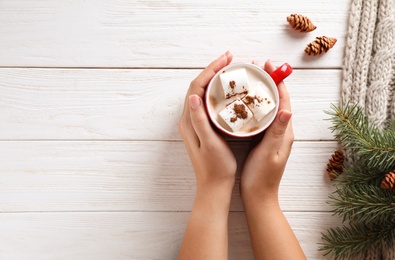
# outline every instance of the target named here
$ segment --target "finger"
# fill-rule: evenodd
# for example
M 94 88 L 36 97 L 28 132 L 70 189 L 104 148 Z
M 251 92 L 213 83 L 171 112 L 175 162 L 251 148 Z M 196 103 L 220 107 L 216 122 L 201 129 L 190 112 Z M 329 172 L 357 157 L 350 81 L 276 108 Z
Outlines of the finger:
M 228 65 L 229 65 L 232 60 L 233 57 L 230 51 L 227 51 L 226 53 L 222 55 L 217 59 L 209 64 L 191 83 L 188 95 L 196 94 L 202 98 L 203 98 L 204 91 L 209 82 L 214 76 L 214 75 L 224 67 Z
M 179 133 L 181 134 L 182 138 L 187 149 L 192 150 L 199 146 L 199 140 L 197 135 L 193 127 L 189 111 L 191 109 L 188 109 L 186 113 L 182 116 L 178 126 Z
M 292 111 L 291 106 L 290 97 L 285 85 L 283 81 L 278 84 L 277 89 L 278 87 L 280 101 L 279 106 L 279 111 L 284 109 L 290 111 Z M 272 60 L 267 60 L 264 66 L 264 70 L 268 72 L 269 74 L 273 72 L 273 71 L 277 69 L 271 61 Z M 292 136 L 291 140 L 293 137 L 292 120 L 290 120 L 290 121 L 287 128 L 290 133 L 292 133 L 287 136 Z
M 189 95 L 190 116 L 192 125 L 197 136 L 199 140 L 199 144 L 198 142 L 199 148 L 202 144 L 202 140 L 213 141 L 215 137 L 215 133 L 211 126 L 207 115 L 204 106 L 202 105 L 203 101 L 202 100 L 198 95 L 194 94 L 190 96 Z
M 294 133 L 292 127 L 292 120 L 289 120 L 288 125 L 283 138 L 282 146 L 279 151 L 279 154 L 286 154 L 287 158 L 288 157 L 291 151 L 294 140 Z
M 277 115 L 275 119 L 271 125 L 266 131 L 262 141 L 259 145 L 259 149 L 263 149 L 267 152 L 274 153 L 278 154 L 282 147 L 289 147 L 284 145 L 283 144 L 285 135 L 287 131 L 288 126 L 292 116 L 291 112 L 287 110 L 281 110 Z M 287 150 L 283 152 L 288 152 Z M 285 140 L 288 141 L 288 139 Z
M 205 89 L 209 82 L 216 73 L 231 62 L 233 57 L 230 51 L 228 51 L 222 55 L 214 61 L 209 64 L 191 83 L 186 96 L 188 97 L 191 95 L 196 94 L 202 98 L 204 94 Z M 189 107 L 187 97 L 184 103 L 183 116 L 189 117 Z
M 252 64 L 260 67 L 259 63 L 254 60 L 253 59 Z
M 202 98 L 204 94 L 205 89 L 209 82 L 216 73 L 224 67 L 228 65 L 231 61 L 233 57 L 230 51 L 228 51 L 222 55 L 214 61 L 212 62 L 191 82 L 190 87 L 187 92 L 187 97 L 193 94 L 196 94 Z M 189 107 L 187 99 L 185 99 L 184 108 L 184 112 L 187 112 Z
M 211 63 L 199 74 L 197 78 L 193 80 L 187 92 L 187 98 L 192 94 L 196 94 L 203 98 L 204 90 L 208 83 L 215 74 L 218 71 L 231 62 L 232 58 L 232 55 L 229 51 L 222 55 L 216 60 Z M 194 146 L 199 145 L 199 140 L 194 130 L 191 122 L 190 113 L 190 108 L 189 101 L 185 97 L 184 107 L 183 111 L 179 125 L 179 129 L 183 136 L 183 139 L 188 141 L 188 145 Z
M 279 110 L 285 109 L 286 110 L 292 111 L 291 109 L 290 98 L 287 90 L 285 85 L 283 81 L 282 80 L 277 86 L 279 93 L 280 102 L 279 106 Z M 264 66 L 265 71 L 269 73 L 269 74 L 276 70 L 276 68 L 270 60 L 267 60 Z

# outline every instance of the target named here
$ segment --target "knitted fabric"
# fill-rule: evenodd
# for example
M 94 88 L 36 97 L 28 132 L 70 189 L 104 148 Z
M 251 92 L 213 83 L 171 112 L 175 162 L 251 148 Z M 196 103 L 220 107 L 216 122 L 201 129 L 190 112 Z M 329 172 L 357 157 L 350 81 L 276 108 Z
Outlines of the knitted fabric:
M 371 121 L 381 128 L 385 128 L 390 120 L 395 120 L 395 45 L 394 0 L 351 0 L 351 6 L 344 60 L 342 90 L 341 88 L 342 102 L 351 102 L 365 108 L 365 112 Z M 373 248 L 365 255 L 363 259 L 382 259 L 386 260 L 395 259 L 395 245 L 394 248 L 384 249 L 382 250 L 378 247 Z
M 348 28 L 343 71 L 342 94 L 342 101 L 349 102 L 363 106 L 367 115 L 373 123 L 382 128 L 386 126 L 390 119 L 395 119 L 395 44 L 394 21 L 393 17 L 394 13 L 393 5 L 394 0 L 352 0 Z

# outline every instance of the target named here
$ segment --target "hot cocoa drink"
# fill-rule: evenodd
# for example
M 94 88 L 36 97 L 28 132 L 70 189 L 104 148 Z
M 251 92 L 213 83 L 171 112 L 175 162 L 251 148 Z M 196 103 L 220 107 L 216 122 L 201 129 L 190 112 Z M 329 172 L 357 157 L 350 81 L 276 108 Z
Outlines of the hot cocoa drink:
M 275 85 L 268 74 L 257 66 L 250 64 L 232 64 L 215 76 L 210 84 L 211 85 L 207 90 L 207 109 L 213 122 L 223 131 L 231 135 L 236 135 L 242 137 L 251 135 L 251 133 L 258 132 L 269 125 L 272 121 L 278 109 L 278 93 Z

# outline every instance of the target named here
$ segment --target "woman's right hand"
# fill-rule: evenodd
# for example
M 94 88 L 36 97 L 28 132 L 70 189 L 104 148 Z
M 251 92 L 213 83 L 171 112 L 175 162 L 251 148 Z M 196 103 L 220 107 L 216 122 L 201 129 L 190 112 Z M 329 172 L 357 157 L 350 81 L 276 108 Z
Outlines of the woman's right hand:
M 290 153 L 294 138 L 291 120 L 291 108 L 290 99 L 284 83 L 282 81 L 278 86 L 280 100 L 279 107 L 279 111 L 271 126 L 267 129 L 261 142 L 256 145 L 249 153 L 242 172 L 241 181 L 241 193 L 243 200 L 265 201 L 269 199 L 277 200 L 278 194 L 278 188 Z M 266 61 L 264 68 L 269 74 L 276 69 L 270 61 Z
M 293 231 L 280 208 L 278 197 L 278 191 L 280 182 L 290 153 L 294 138 L 291 122 L 291 109 L 289 96 L 283 82 L 278 84 L 278 89 L 280 98 L 279 111 L 274 121 L 266 131 L 262 141 L 249 153 L 244 166 L 241 178 L 241 193 L 251 240 L 255 259 L 306 259 L 302 249 Z M 270 61 L 266 61 L 264 68 L 269 74 L 275 70 L 275 68 Z

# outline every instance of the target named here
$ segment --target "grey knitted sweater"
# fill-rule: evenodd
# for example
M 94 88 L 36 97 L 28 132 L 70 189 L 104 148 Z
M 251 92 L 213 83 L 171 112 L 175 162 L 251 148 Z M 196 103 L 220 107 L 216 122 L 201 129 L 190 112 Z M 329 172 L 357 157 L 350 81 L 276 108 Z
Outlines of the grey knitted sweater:
M 394 0 L 352 0 L 351 5 L 344 60 L 342 90 L 342 100 L 360 104 L 365 110 L 370 119 L 380 127 L 385 127 L 390 119 L 395 119 L 395 58 L 394 7 Z
M 385 128 L 388 122 L 395 119 L 395 26 L 394 19 L 395 7 L 394 0 L 351 0 L 351 5 L 344 60 L 342 89 L 341 92 L 343 102 L 348 102 L 357 103 L 365 108 L 365 112 L 372 121 L 381 128 Z M 395 260 L 395 248 L 382 250 L 377 247 L 370 251 L 363 259 L 380 260 L 378 259 L 391 260 Z

